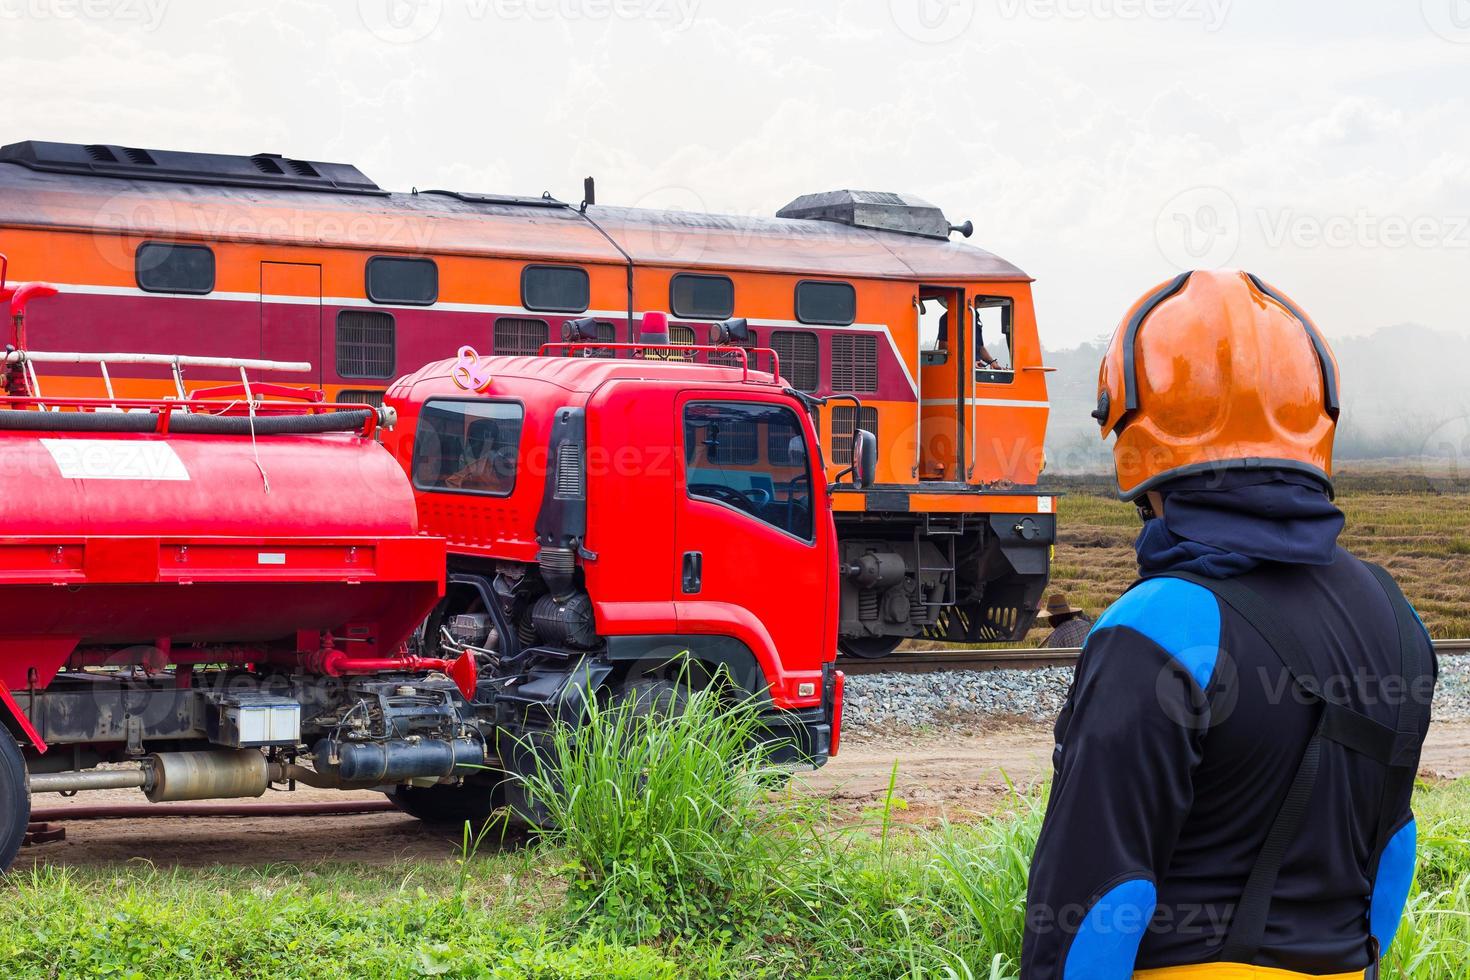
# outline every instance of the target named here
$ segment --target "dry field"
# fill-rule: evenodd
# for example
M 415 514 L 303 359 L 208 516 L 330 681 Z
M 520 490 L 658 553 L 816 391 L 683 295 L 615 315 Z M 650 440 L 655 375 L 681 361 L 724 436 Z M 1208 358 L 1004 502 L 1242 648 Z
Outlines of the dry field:
M 1381 563 L 1395 574 L 1435 638 L 1470 638 L 1470 489 L 1457 483 L 1447 491 L 1442 483 L 1432 487 L 1420 478 L 1375 472 L 1340 476 L 1337 501 L 1348 517 L 1342 544 L 1360 557 Z M 1133 506 L 1116 501 L 1100 484 L 1075 482 L 1059 503 L 1059 539 L 1053 570 L 1053 587 L 1066 592 L 1071 600 L 1096 615 L 1133 581 L 1136 571 L 1132 546 L 1139 524 Z

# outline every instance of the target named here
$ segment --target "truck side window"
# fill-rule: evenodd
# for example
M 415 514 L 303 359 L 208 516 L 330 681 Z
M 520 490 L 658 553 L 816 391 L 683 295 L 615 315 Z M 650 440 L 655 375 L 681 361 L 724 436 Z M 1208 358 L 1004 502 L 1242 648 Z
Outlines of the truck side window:
M 809 449 L 797 413 L 783 406 L 751 402 L 710 402 L 689 402 L 684 411 L 684 444 L 687 492 L 691 498 L 719 503 L 808 542 L 813 540 L 812 487 Z
M 524 412 L 521 404 L 508 402 L 433 399 L 427 402 L 420 413 L 414 445 L 413 478 L 417 489 L 501 496 L 508 496 L 514 489 L 520 438 Z

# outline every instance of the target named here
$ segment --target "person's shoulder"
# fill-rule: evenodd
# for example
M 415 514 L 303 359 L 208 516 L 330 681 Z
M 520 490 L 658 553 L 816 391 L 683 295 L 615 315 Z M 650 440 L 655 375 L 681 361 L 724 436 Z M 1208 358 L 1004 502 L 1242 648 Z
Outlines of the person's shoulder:
M 1221 636 L 1221 612 L 1219 600 L 1208 588 L 1182 579 L 1161 576 L 1143 581 L 1127 592 L 1108 608 L 1093 626 L 1088 636 L 1089 645 L 1112 633 L 1124 631 L 1142 637 L 1185 666 L 1203 688 L 1213 674 Z

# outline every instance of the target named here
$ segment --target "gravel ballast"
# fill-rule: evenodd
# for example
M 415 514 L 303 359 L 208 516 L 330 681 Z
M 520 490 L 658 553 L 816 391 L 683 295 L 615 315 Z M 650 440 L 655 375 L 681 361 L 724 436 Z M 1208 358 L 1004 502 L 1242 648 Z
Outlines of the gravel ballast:
M 857 675 L 846 678 L 843 731 L 859 736 L 898 730 L 944 729 L 963 730 L 989 718 L 1050 723 L 1064 704 L 1073 673 L 1070 667 L 1053 667 L 1037 670 L 956 671 L 912 674 L 898 673 Z M 1445 721 L 1470 719 L 1470 655 L 1448 655 L 1440 657 L 1440 673 L 1432 717 Z

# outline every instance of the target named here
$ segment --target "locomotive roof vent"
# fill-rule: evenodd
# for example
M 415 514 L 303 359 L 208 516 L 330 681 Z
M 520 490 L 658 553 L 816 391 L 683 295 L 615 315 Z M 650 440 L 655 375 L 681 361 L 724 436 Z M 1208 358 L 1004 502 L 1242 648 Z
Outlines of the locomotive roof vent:
M 902 233 L 938 239 L 948 239 L 952 227 L 940 208 L 914 196 L 889 192 L 837 190 L 800 196 L 778 211 L 777 217 L 799 219 L 833 221 L 859 228 Z
M 278 154 L 235 155 L 155 150 L 104 144 L 89 145 L 39 141 L 27 141 L 0 147 L 0 160 L 43 172 L 232 186 L 380 195 L 387 193 L 352 165 L 288 159 Z

